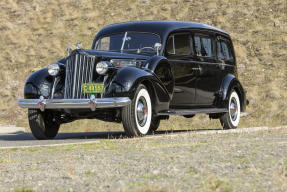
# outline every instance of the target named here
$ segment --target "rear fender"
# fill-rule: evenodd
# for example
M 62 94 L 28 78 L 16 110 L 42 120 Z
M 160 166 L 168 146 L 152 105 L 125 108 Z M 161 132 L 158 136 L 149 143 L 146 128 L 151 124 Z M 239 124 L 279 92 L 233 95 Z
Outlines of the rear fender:
M 239 96 L 241 105 L 241 112 L 244 112 L 246 109 L 246 92 L 243 88 L 241 84 L 237 78 L 234 75 L 228 74 L 224 79 L 221 86 L 222 99 L 224 107 L 227 107 L 228 103 L 228 96 L 229 92 L 231 89 L 235 89 Z

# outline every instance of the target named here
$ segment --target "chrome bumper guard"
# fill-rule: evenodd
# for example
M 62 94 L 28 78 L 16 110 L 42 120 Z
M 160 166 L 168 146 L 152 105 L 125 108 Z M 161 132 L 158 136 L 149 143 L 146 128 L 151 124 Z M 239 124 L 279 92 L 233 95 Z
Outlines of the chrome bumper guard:
M 91 111 L 95 111 L 98 108 L 106 108 L 123 107 L 130 104 L 131 100 L 127 97 L 123 97 L 101 98 L 96 98 L 93 94 L 90 99 L 44 99 L 42 96 L 38 99 L 19 99 L 18 101 L 18 105 L 23 108 L 40 109 L 42 112 L 46 109 L 91 109 Z

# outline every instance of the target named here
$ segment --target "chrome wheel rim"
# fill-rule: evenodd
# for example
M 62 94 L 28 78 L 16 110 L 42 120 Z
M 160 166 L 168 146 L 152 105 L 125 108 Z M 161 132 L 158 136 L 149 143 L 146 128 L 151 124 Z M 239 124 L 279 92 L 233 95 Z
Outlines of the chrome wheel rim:
M 147 120 L 148 114 L 148 110 L 147 103 L 144 97 L 140 97 L 137 104 L 137 116 L 138 124 L 142 127 L 144 126 Z
M 232 120 L 235 121 L 237 119 L 238 113 L 238 109 L 237 102 L 235 98 L 232 98 L 230 104 L 229 109 L 230 107 L 230 115 Z

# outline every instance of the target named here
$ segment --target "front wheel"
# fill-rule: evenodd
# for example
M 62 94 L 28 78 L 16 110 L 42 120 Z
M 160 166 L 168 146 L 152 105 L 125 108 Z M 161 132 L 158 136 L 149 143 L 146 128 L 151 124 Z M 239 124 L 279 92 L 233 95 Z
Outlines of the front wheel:
M 142 84 L 140 84 L 137 89 L 135 93 L 134 99 L 132 101 L 130 105 L 123 107 L 122 112 L 122 120 L 123 126 L 127 135 L 127 136 L 132 137 L 142 136 L 147 134 L 149 131 L 151 125 L 152 113 L 152 108 L 150 96 L 148 91 L 146 87 Z
M 240 100 L 238 95 L 236 91 L 235 90 L 231 90 L 229 95 L 228 102 L 228 112 L 224 114 L 220 117 L 220 121 L 223 128 L 224 129 L 233 129 L 237 128 L 238 125 L 240 120 Z
M 41 140 L 52 139 L 57 135 L 60 125 L 57 121 L 56 122 L 55 116 L 52 112 L 48 111 L 42 112 L 40 110 L 34 109 L 29 109 L 28 111 L 28 115 L 30 128 L 32 133 L 35 138 Z

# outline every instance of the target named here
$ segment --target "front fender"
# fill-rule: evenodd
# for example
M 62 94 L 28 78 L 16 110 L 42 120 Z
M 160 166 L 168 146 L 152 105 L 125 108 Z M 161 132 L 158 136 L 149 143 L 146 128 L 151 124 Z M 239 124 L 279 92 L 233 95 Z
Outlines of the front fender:
M 168 91 L 161 81 L 152 71 L 138 68 L 134 67 L 124 67 L 115 72 L 115 75 L 105 95 L 107 97 L 128 97 L 133 99 L 136 90 L 139 84 L 144 84 L 148 88 L 151 95 L 154 106 L 155 106 L 156 112 L 160 110 L 167 110 L 169 106 L 169 103 L 171 99 Z
M 48 74 L 48 69 L 46 68 L 44 68 L 31 74 L 27 80 L 25 84 L 24 91 L 24 98 L 26 99 L 39 98 L 41 95 L 45 97 L 43 98 L 49 98 L 51 92 L 53 81 L 53 77 Z

